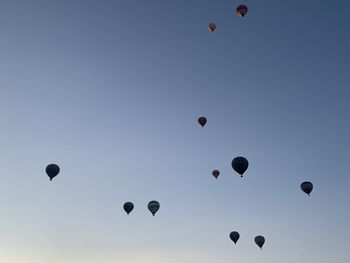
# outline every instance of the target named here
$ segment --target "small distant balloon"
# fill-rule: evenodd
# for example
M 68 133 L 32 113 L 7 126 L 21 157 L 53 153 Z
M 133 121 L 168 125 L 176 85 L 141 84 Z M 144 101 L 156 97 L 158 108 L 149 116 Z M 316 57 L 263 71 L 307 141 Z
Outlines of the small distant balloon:
M 134 208 L 134 204 L 131 202 L 127 202 L 125 203 L 124 203 L 123 207 L 125 211 L 127 214 L 128 216 L 129 214 Z
M 158 201 L 152 200 L 154 201 L 150 201 L 148 204 L 148 208 L 150 212 L 151 212 L 153 216 L 156 214 L 160 207 L 160 205 Z
M 199 117 L 198 122 L 203 128 L 206 124 L 207 122 L 207 121 L 206 117 L 202 116 L 203 117 Z
M 212 173 L 213 176 L 217 179 L 220 174 L 221 173 L 217 170 L 213 170 Z
M 234 231 L 229 234 L 231 235 L 229 235 L 231 240 L 236 244 L 240 237 L 240 234 L 238 232 Z
M 59 174 L 60 170 L 59 166 L 55 164 L 49 164 L 46 168 L 46 172 L 50 179 L 51 182 L 53 178 Z
M 261 250 L 265 242 L 265 238 L 262 236 L 256 236 L 255 238 L 255 242 L 260 248 Z
M 303 192 L 304 192 L 309 196 L 313 189 L 313 184 L 311 182 L 305 181 L 307 182 L 303 182 L 300 186 Z
M 209 23 L 208 28 L 208 29 L 210 32 L 214 32 L 216 29 L 216 24 L 214 23 Z
M 233 169 L 239 174 L 243 177 L 243 175 L 247 169 L 249 165 L 249 164 L 248 160 L 244 157 L 237 157 L 233 159 L 231 164 Z
M 239 5 L 238 5 L 236 9 L 236 14 L 239 16 L 243 17 L 247 14 L 248 10 L 247 6 L 243 4 Z

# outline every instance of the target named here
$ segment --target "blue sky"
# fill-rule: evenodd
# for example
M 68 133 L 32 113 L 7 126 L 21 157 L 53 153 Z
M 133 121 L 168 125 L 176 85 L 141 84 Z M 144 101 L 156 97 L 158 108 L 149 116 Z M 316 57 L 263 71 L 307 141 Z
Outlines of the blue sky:
M 349 200 L 350 94 L 349 90 L 350 46 L 349 28 L 350 22 L 348 1 L 300 1 L 246 1 L 249 11 L 244 19 L 235 16 L 235 6 L 242 2 L 209 0 L 149 1 L 33 1 L 1 0 L 0 5 L 0 119 L 2 130 L 0 138 L 0 203 L 0 261 L 15 263 L 75 263 L 214 262 L 316 262 L 321 263 L 349 261 Z M 240 178 L 231 168 L 231 160 L 242 154 L 251 162 L 244 178 Z M 62 172 L 50 183 L 44 169 L 50 163 L 58 163 Z M 300 191 L 299 184 L 308 180 L 314 182 L 314 190 L 310 199 Z M 147 209 L 149 200 L 159 200 L 161 208 L 153 218 Z M 255 235 L 264 235 L 267 241 L 261 252 L 253 242 Z M 126 200 L 134 202 L 135 210 L 127 217 L 121 207 Z M 235 229 L 242 235 L 235 247 L 227 235 Z M 204 115 L 209 121 L 203 130 L 197 123 L 197 118 Z M 217 23 L 217 30 L 212 34 L 206 29 L 209 22 Z M 211 175 L 212 169 L 219 169 L 221 174 L 217 181 Z

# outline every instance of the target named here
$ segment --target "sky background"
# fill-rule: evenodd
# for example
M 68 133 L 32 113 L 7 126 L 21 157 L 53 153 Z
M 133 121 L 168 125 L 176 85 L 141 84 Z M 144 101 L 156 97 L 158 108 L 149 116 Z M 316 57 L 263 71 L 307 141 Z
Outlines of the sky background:
M 310 263 L 349 262 L 350 228 L 349 194 L 350 132 L 350 31 L 349 0 L 323 1 L 300 1 L 245 0 L 249 10 L 245 19 L 235 16 L 235 7 L 242 2 L 223 0 L 186 0 L 166 1 L 156 0 L 110 1 L 85 0 L 39 1 L 0 0 L 0 247 L 0 263 L 164 263 L 259 262 Z M 237 156 L 245 156 L 251 163 L 243 179 L 231 169 L 231 160 Z M 51 183 L 45 172 L 45 166 L 57 162 L 62 172 Z M 302 181 L 313 181 L 314 189 L 310 199 L 299 189 Z M 161 207 L 154 218 L 146 208 L 149 200 L 159 200 Z M 136 209 L 127 217 L 122 208 L 125 201 L 133 201 Z M 253 243 L 256 235 L 265 235 L 266 242 L 262 251 Z M 229 238 L 230 231 L 238 231 L 241 237 L 236 246 Z M 197 122 L 198 116 L 207 116 L 208 124 L 202 129 Z M 211 34 L 206 27 L 211 22 L 217 23 L 217 30 Z M 221 174 L 217 181 L 211 174 L 212 169 L 219 169 Z

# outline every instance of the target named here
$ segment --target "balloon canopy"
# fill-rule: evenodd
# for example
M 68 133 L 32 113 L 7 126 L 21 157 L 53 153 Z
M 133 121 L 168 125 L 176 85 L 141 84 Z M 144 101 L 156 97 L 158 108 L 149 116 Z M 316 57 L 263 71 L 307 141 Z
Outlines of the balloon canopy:
M 214 32 L 216 29 L 216 24 L 215 23 L 211 23 L 208 25 L 208 29 L 210 32 Z
M 240 237 L 240 234 L 238 232 L 234 231 L 229 234 L 231 235 L 229 235 L 231 240 L 236 244 Z
M 212 173 L 213 176 L 217 179 L 220 174 L 219 170 L 213 170 Z
M 311 182 L 305 181 L 307 182 L 303 182 L 300 186 L 303 192 L 304 192 L 309 196 L 313 189 L 313 184 Z
M 242 4 L 240 5 L 238 5 L 236 9 L 236 14 L 239 16 L 243 17 L 247 14 L 248 10 L 247 6 Z
M 154 201 L 150 201 L 148 204 L 148 208 L 150 212 L 151 212 L 153 216 L 156 214 L 160 207 L 160 205 L 158 201 L 152 200 Z
M 261 250 L 265 242 L 265 238 L 262 236 L 256 236 L 255 238 L 255 242 L 260 248 Z
M 60 170 L 59 166 L 55 164 L 49 164 L 46 168 L 46 172 L 50 179 L 51 182 L 53 178 L 59 174 Z
M 134 208 L 134 204 L 131 202 L 127 202 L 125 203 L 124 203 L 123 207 L 125 211 L 127 214 L 128 216 L 129 214 Z
M 233 169 L 239 174 L 243 177 L 243 175 L 247 169 L 249 165 L 249 164 L 248 160 L 244 157 L 237 157 L 233 159 L 231 164 Z
M 199 117 L 198 122 L 203 128 L 207 122 L 207 121 L 206 117 L 202 116 L 203 117 Z

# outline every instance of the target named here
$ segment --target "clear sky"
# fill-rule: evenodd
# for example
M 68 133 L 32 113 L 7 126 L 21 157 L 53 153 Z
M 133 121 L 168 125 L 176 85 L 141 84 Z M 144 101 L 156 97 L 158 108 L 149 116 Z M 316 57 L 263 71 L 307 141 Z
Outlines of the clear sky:
M 187 263 L 238 262 L 242 263 L 349 262 L 350 228 L 349 194 L 350 135 L 350 2 L 346 0 L 323 1 L 317 0 L 246 0 L 250 12 L 244 19 L 235 15 L 235 6 L 242 2 L 223 0 L 109 0 L 55 0 L 0 0 L 0 263 Z M 231 160 L 242 154 L 251 163 L 243 179 L 231 169 Z M 51 183 L 44 172 L 48 163 L 58 163 L 62 172 Z M 158 200 L 162 206 L 154 218 L 146 208 L 149 200 Z M 300 182 L 313 181 L 314 191 L 309 199 L 300 189 Z M 127 201 L 133 201 L 136 208 L 127 217 L 121 206 Z M 266 242 L 262 252 L 254 243 L 255 235 L 265 235 Z M 242 235 L 235 247 L 228 236 L 234 229 Z M 205 115 L 209 121 L 203 129 L 197 124 L 197 117 Z M 206 27 L 211 22 L 217 23 L 217 30 L 211 34 Z M 211 174 L 212 169 L 219 169 L 221 174 L 217 181 Z

